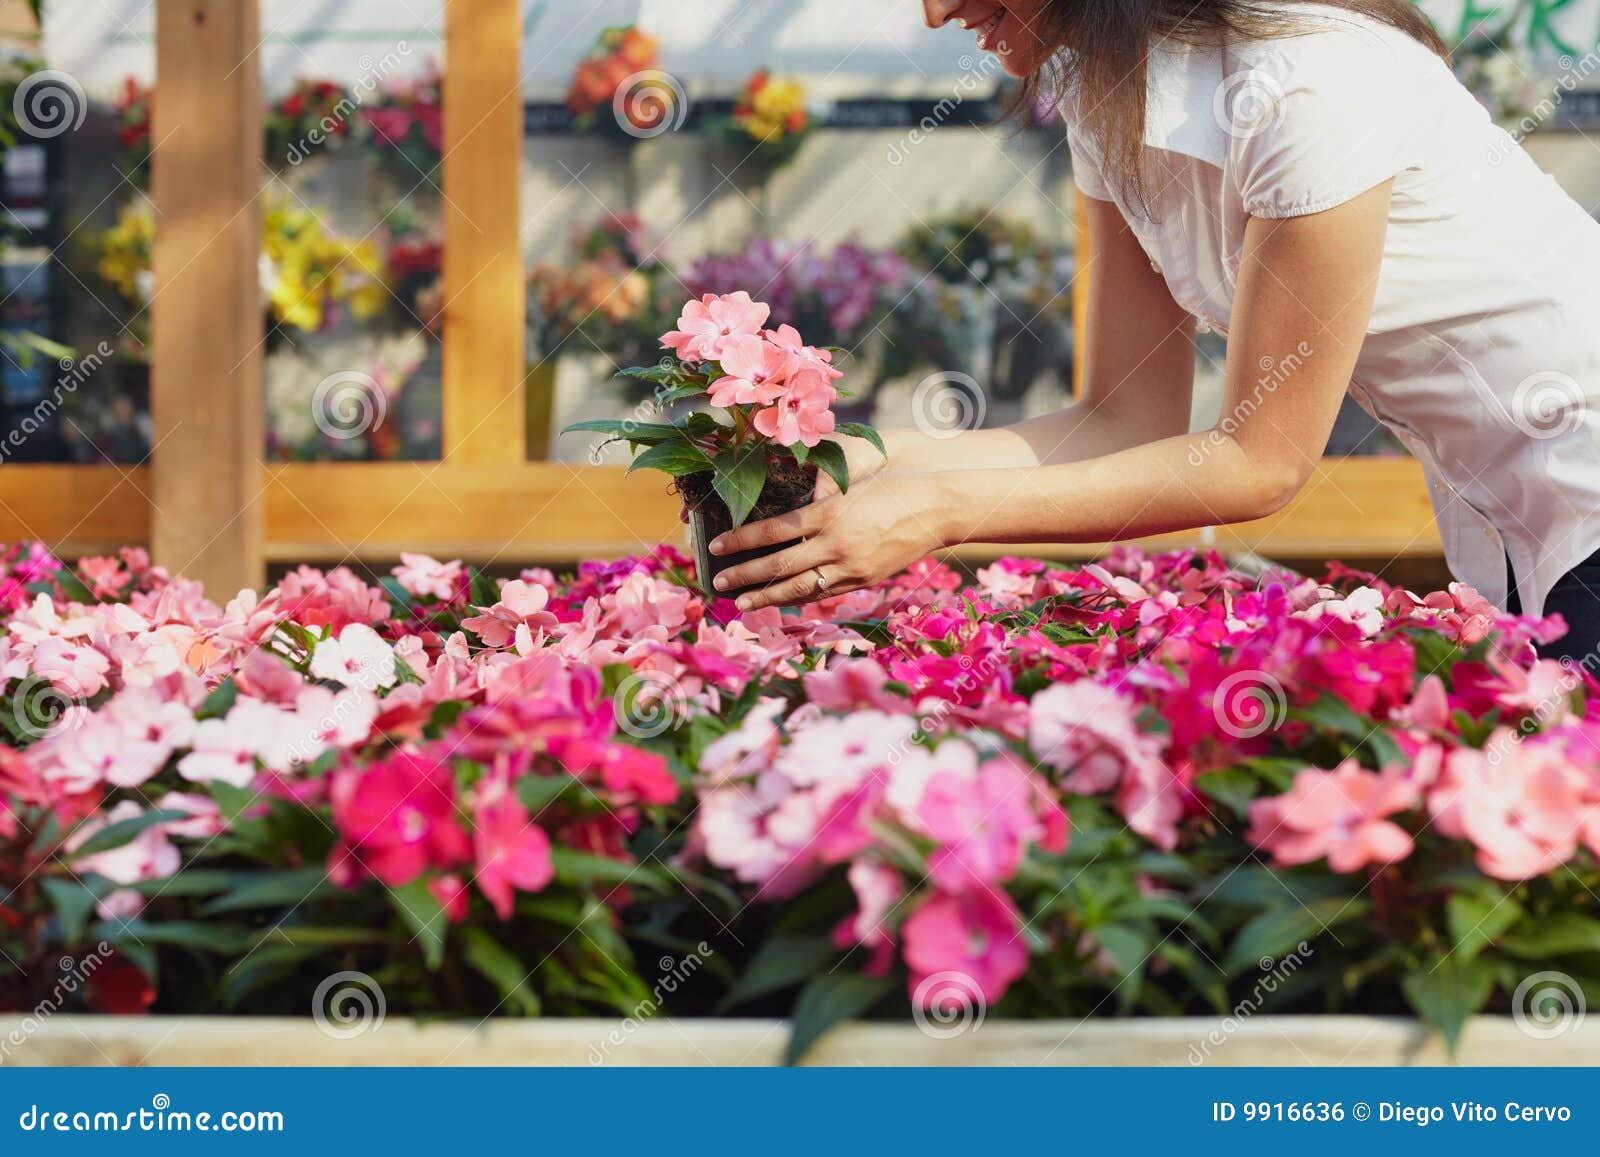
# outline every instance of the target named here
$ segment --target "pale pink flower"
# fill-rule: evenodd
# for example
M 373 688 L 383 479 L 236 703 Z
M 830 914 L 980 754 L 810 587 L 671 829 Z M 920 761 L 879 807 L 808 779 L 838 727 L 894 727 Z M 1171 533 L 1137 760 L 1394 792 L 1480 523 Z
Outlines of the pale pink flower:
M 425 554 L 400 552 L 401 564 L 392 569 L 392 573 L 406 591 L 419 599 L 429 598 L 446 602 L 453 601 L 463 585 L 465 570 L 460 560 L 441 562 Z
M 759 335 L 770 314 L 770 306 L 753 301 L 748 293 L 742 291 L 720 296 L 708 294 L 697 301 L 688 301 L 678 321 L 678 328 L 662 336 L 662 347 L 674 350 L 682 361 L 717 361 L 721 359 L 731 339 L 743 335 Z
M 548 608 L 550 593 L 544 585 L 516 579 L 507 582 L 501 587 L 499 601 L 490 608 L 479 608 L 481 615 L 462 620 L 463 626 L 479 635 L 486 646 L 502 649 L 515 638 L 520 627 L 539 631 L 540 639 L 559 624 L 557 618 Z
M 1445 770 L 1428 801 L 1439 831 L 1446 836 L 1469 839 L 1477 850 L 1477 864 L 1484 873 L 1502 880 L 1522 880 L 1551 871 L 1574 856 L 1585 817 L 1582 773 L 1556 745 L 1521 741 L 1514 733 L 1502 728 L 1490 736 L 1483 750 L 1460 748 L 1449 754 Z
M 834 943 L 840 948 L 858 944 L 868 949 L 871 954 L 864 971 L 879 976 L 892 965 L 895 936 L 886 923 L 904 893 L 904 885 L 898 872 L 886 865 L 862 859 L 853 862 L 847 872 L 847 879 L 856 897 L 858 911 L 844 920 L 835 930 Z
M 292 763 L 311 763 L 326 750 L 354 748 L 369 739 L 380 709 L 380 701 L 369 691 L 348 687 L 335 692 L 325 687 L 310 685 L 300 691 L 295 704 L 292 745 L 289 754 Z
M 1419 802 L 1417 785 L 1397 771 L 1370 772 L 1353 760 L 1347 760 L 1332 772 L 1310 768 L 1298 772 L 1289 791 L 1279 796 L 1255 800 L 1250 807 L 1249 841 L 1272 852 L 1277 865 L 1292 866 L 1326 858 L 1333 872 L 1352 872 L 1370 864 L 1389 864 L 1407 858 L 1414 848 L 1411 835 L 1386 817 L 1415 808 Z
M 39 754 L 42 777 L 73 792 L 83 792 L 102 785 L 133 787 L 144 783 L 160 772 L 171 751 L 154 743 L 132 739 L 113 721 L 98 715 L 89 715 L 85 709 L 74 708 L 75 715 L 62 717 L 51 737 L 45 741 Z
M 831 364 L 833 356 L 831 350 L 806 345 L 798 331 L 792 325 L 782 324 L 775 330 L 765 330 L 762 336 L 777 347 L 798 357 L 802 363 L 822 372 L 827 379 L 832 380 L 842 377 L 843 373 Z
M 160 826 L 170 835 L 175 837 L 200 840 L 209 839 L 224 830 L 226 826 L 218 804 L 208 796 L 169 790 L 155 802 L 158 810 L 183 812 L 186 818 L 167 821 Z
M 820 373 L 807 369 L 795 373 L 789 381 L 787 389 L 774 405 L 756 412 L 752 420 L 753 427 L 763 435 L 786 447 L 799 443 L 812 448 L 835 429 L 835 416 L 830 408 L 837 394 Z
M 75 697 L 91 698 L 106 686 L 110 660 L 86 641 L 52 637 L 43 640 L 35 647 L 31 659 L 32 668 L 35 673 Z
M 371 690 L 393 686 L 397 679 L 395 657 L 392 649 L 371 627 L 361 623 L 352 623 L 345 626 L 336 638 L 331 636 L 318 642 L 313 652 L 310 670 L 313 677 L 339 683 L 345 686 Z
M 257 758 L 271 770 L 287 770 L 291 762 L 295 737 L 294 717 L 280 708 L 240 697 L 224 719 L 205 719 L 197 724 L 191 752 L 180 760 L 178 770 L 182 777 L 194 782 L 220 781 L 236 787 L 247 787 L 254 780 Z
M 724 407 L 740 404 L 770 405 L 783 395 L 787 381 L 799 364 L 797 357 L 760 337 L 738 336 L 726 341 L 721 361 L 724 376 L 711 383 L 708 393 L 711 404 Z
M 181 855 L 161 825 L 157 824 L 144 829 L 131 840 L 117 847 L 79 857 L 72 864 L 78 874 L 96 874 L 123 886 L 172 876 L 181 869 Z M 102 817 L 93 817 L 83 823 L 66 842 L 65 851 L 69 854 L 107 826 L 142 816 L 146 811 L 138 802 L 126 800 L 115 805 Z M 98 906 L 102 916 L 132 917 L 144 904 L 139 894 L 120 890 L 102 899 Z
M 1332 617 L 1356 626 L 1364 637 L 1371 637 L 1379 632 L 1384 624 L 1384 593 L 1372 587 L 1363 585 L 1342 598 L 1334 597 L 1314 603 L 1302 613 L 1305 618 L 1315 620 L 1324 617 Z

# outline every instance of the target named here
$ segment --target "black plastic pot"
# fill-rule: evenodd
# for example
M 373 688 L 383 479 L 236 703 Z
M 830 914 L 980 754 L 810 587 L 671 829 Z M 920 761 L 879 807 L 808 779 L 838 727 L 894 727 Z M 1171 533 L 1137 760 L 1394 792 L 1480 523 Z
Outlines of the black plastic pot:
M 793 540 L 727 555 L 714 556 L 709 553 L 709 543 L 718 536 L 733 529 L 732 516 L 725 502 L 714 490 L 712 473 L 708 471 L 679 477 L 677 487 L 688 514 L 689 539 L 695 560 L 697 581 L 706 592 L 715 597 L 734 597 L 758 588 L 753 585 L 719 592 L 711 585 L 718 574 L 745 562 L 780 552 L 795 544 Z M 806 506 L 812 501 L 816 479 L 815 468 L 794 468 L 792 473 L 771 475 L 745 524 L 772 518 Z

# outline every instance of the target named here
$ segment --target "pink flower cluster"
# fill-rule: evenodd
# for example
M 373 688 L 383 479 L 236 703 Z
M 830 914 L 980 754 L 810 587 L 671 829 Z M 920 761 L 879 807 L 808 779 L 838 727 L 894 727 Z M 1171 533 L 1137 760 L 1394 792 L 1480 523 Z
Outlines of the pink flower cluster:
M 665 334 L 660 342 L 687 363 L 714 363 L 718 369 L 708 391 L 711 404 L 724 408 L 751 407 L 750 423 L 760 434 L 787 447 L 799 443 L 812 448 L 835 429 L 832 407 L 838 393 L 832 383 L 843 374 L 833 366 L 831 352 L 806 345 L 798 331 L 786 323 L 775 330 L 764 328 L 772 312 L 767 304 L 754 301 L 746 291 L 725 295 L 708 295 L 686 303 L 676 329 Z
M 1582 669 L 1535 659 L 1532 644 L 1556 637 L 1562 624 L 1505 616 L 1464 586 L 1422 597 L 1339 568 L 1324 583 L 1280 573 L 1247 580 L 1210 555 L 1115 550 L 1102 564 L 1073 569 L 1007 558 L 979 571 L 974 586 L 930 560 L 883 584 L 786 612 L 739 613 L 686 583 L 687 559 L 665 546 L 642 558 L 584 563 L 566 580 L 538 568 L 493 583 L 457 562 L 407 554 L 384 589 L 349 569 L 296 568 L 265 593 L 242 592 L 221 607 L 135 550 L 66 567 L 36 548 L 0 549 L 0 734 L 0 896 L 48 862 L 109 880 L 100 912 L 128 919 L 238 818 L 270 806 L 310 809 L 333 838 L 309 856 L 337 886 L 425 890 L 450 921 L 515 918 L 521 897 L 550 888 L 567 850 L 633 867 L 633 836 L 686 832 L 682 861 L 776 905 L 828 881 L 854 896 L 834 940 L 876 972 L 903 968 L 914 1002 L 939 1011 L 952 996 L 936 979 L 957 974 L 985 1003 L 1001 999 L 1048 940 L 1027 889 L 1068 854 L 1068 818 L 1118 824 L 1116 837 L 1184 857 L 1221 832 L 1240 836 L 1280 865 L 1391 876 L 1447 858 L 1494 880 L 1530 880 L 1600 856 L 1600 686 Z M 672 338 L 683 358 L 720 364 L 719 389 L 733 398 L 816 372 L 827 359 L 766 324 L 765 307 L 737 295 L 693 303 Z M 110 848 L 99 833 L 129 823 L 138 833 Z M 34 836 L 46 816 L 61 838 L 41 850 Z M 603 899 L 620 909 L 630 893 L 619 883 Z

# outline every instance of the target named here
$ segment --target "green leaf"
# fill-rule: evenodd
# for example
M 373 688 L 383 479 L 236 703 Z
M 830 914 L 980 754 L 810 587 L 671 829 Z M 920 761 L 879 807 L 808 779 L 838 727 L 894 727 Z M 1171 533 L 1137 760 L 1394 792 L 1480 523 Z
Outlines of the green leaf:
M 842 493 L 847 492 L 849 484 L 849 470 L 842 447 L 837 442 L 823 441 L 811 449 L 811 460 L 834 480 Z
M 848 422 L 838 424 L 835 428 L 835 433 L 840 435 L 859 438 L 867 441 L 887 459 L 887 450 L 882 438 L 878 431 L 871 426 L 863 423 Z
M 1135 925 L 1110 923 L 1092 929 L 1092 935 L 1110 959 L 1117 972 L 1116 994 L 1119 1007 L 1124 1014 L 1130 1011 L 1136 1002 L 1142 985 L 1142 977 L 1146 962 L 1153 948 L 1153 937 Z
M 413 596 L 404 587 L 394 575 L 384 575 L 378 581 L 379 585 L 384 591 L 392 605 L 398 612 L 404 612 L 412 610 L 416 604 Z
M 227 956 L 236 956 L 247 950 L 253 937 L 253 930 L 246 927 L 209 922 L 173 921 L 148 922 L 136 919 L 131 921 L 110 920 L 97 923 L 90 931 L 91 936 L 121 946 L 126 942 L 180 947 Z
M 689 442 L 680 440 L 665 441 L 646 450 L 633 459 L 628 468 L 628 472 L 641 468 L 657 469 L 676 477 L 712 470 L 712 461 L 707 455 Z
M 784 1064 L 795 1065 L 823 1034 L 839 1023 L 864 1014 L 893 988 L 896 982 L 890 977 L 873 977 L 855 973 L 826 973 L 814 977 L 802 990 L 795 1005 L 791 1035 L 785 1051 Z
M 237 698 L 238 691 L 233 679 L 228 677 L 207 695 L 195 713 L 195 717 L 200 720 L 223 717 L 231 710 Z
M 1504 951 L 1523 958 L 1540 959 L 1584 952 L 1600 952 L 1600 921 L 1574 912 L 1557 912 L 1528 918 L 1515 934 L 1503 936 L 1498 946 Z
M 1484 948 L 1493 943 L 1523 916 L 1523 909 L 1500 890 L 1491 886 L 1480 891 L 1458 891 L 1450 896 L 1446 905 L 1446 917 L 1454 953 L 1463 960 L 1470 961 Z
M 1494 987 L 1494 967 L 1483 959 L 1467 961 L 1453 954 L 1439 960 L 1433 969 L 1411 973 L 1402 979 L 1401 986 L 1408 1002 L 1426 1024 L 1440 1032 L 1450 1053 L 1454 1055 L 1465 1022 L 1483 1007 Z
M 39 884 L 50 901 L 61 923 L 61 937 L 63 945 L 70 946 L 80 942 L 89 917 L 97 901 L 114 888 L 113 882 L 94 874 L 90 874 L 81 880 L 62 877 L 44 877 Z
M 412 931 L 428 968 L 435 971 L 440 967 L 443 961 L 448 928 L 448 919 L 441 905 L 429 889 L 425 879 L 420 878 L 406 885 L 388 890 L 392 906 L 402 920 Z
M 1251 919 L 1241 928 L 1229 950 L 1223 964 L 1224 971 L 1231 976 L 1238 975 L 1266 960 L 1272 960 L 1297 949 L 1301 943 L 1311 941 L 1327 929 L 1364 917 L 1370 909 L 1369 901 L 1332 897 L 1304 905 L 1297 905 L 1267 911 Z
M 717 454 L 715 461 L 714 488 L 729 509 L 733 527 L 737 528 L 743 524 L 758 501 L 766 483 L 767 469 L 765 453 L 761 446 L 748 444 L 741 447 L 730 447 Z
M 494 985 L 510 1008 L 519 1015 L 534 1017 L 540 1015 L 541 1003 L 537 994 L 527 983 L 529 972 L 518 958 L 480 927 L 467 927 L 462 930 L 463 957 L 466 962 Z
M 668 886 L 666 878 L 660 871 L 642 864 L 633 864 L 607 857 L 556 847 L 550 852 L 557 880 L 564 883 L 586 885 L 598 883 L 616 886 L 623 885 L 645 886 L 657 891 L 666 891 Z
M 218 986 L 218 996 L 223 1007 L 231 1010 L 239 1007 L 247 997 L 290 975 L 302 964 L 322 951 L 322 946 L 277 943 L 261 946 L 227 969 L 220 979 Z
M 641 422 L 632 420 L 605 419 L 580 422 L 566 427 L 561 433 L 590 432 L 604 434 L 642 444 L 647 444 L 679 437 L 682 431 L 670 424 Z
M 71 853 L 70 858 L 75 859 L 120 847 L 130 842 L 147 829 L 158 824 L 188 818 L 189 813 L 174 809 L 155 809 L 134 817 L 112 823 L 98 830 Z
M 1256 776 L 1241 768 L 1229 768 L 1197 776 L 1194 782 L 1201 792 L 1240 815 L 1245 814 L 1258 791 L 1259 782 Z
M 468 600 L 471 605 L 482 608 L 489 608 L 500 601 L 500 585 L 495 579 L 476 568 L 469 568 L 469 579 Z M 413 678 L 420 683 L 421 679 L 416 677 L 413 672 Z
M 717 1011 L 721 1012 L 754 999 L 798 985 L 820 972 L 829 960 L 838 954 L 828 935 L 780 935 L 770 938 L 760 947 L 738 979 L 717 1005 Z
M 236 888 L 200 907 L 199 914 L 203 916 L 242 909 L 269 907 L 290 907 L 334 893 L 338 890 L 327 880 L 324 868 L 317 867 L 269 873 L 245 879 Z

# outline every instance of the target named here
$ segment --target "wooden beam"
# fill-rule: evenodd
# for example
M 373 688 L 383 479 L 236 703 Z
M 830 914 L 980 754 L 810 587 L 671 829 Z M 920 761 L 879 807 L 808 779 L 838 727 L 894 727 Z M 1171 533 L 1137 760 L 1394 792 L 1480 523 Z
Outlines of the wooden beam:
M 416 463 L 296 463 L 269 468 L 264 482 L 268 556 L 273 562 L 390 561 L 403 549 L 502 563 L 563 562 L 636 553 L 660 541 L 680 541 L 676 501 L 661 478 L 647 472 L 628 476 L 618 469 L 535 462 L 503 467 Z M 1441 550 L 1419 466 L 1409 458 L 1328 459 L 1305 490 L 1282 512 L 1266 520 L 1216 529 L 1213 545 L 1225 552 L 1245 548 L 1268 557 L 1311 560 L 1345 557 L 1374 559 L 1438 557 Z M 37 538 L 68 558 L 144 542 L 150 521 L 149 478 L 144 468 L 20 465 L 0 468 L 0 543 Z M 1104 544 L 1047 544 L 998 547 L 979 544 L 951 552 L 968 561 L 1004 554 L 1079 561 L 1104 553 Z M 1162 549 L 1203 544 L 1197 531 L 1141 539 L 1147 547 Z
M 443 432 L 445 461 L 461 465 L 522 462 L 527 456 L 524 418 L 525 292 L 520 240 L 523 115 L 520 68 L 521 24 L 519 0 L 445 0 L 446 62 L 443 84 L 444 119 L 443 206 L 444 227 Z
M 259 278 L 262 105 L 257 50 L 261 32 L 258 0 L 158 0 L 156 14 L 159 97 L 153 104 L 152 190 L 156 213 L 151 314 L 153 441 L 151 539 L 154 560 L 201 582 L 219 599 L 264 580 L 260 461 L 263 441 L 261 361 L 263 318 Z

